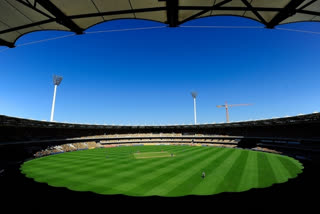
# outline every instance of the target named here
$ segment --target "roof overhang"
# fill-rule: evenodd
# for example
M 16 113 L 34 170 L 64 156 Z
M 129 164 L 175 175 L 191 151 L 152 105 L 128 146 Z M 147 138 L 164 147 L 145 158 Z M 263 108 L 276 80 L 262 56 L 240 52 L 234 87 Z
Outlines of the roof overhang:
M 265 25 L 266 28 L 273 28 L 278 25 L 297 22 L 314 21 L 320 21 L 320 1 L 314 0 L 279 0 L 275 1 L 257 0 L 4 0 L 0 2 L 0 46 L 14 47 L 15 42 L 23 35 L 31 32 L 45 30 L 56 30 L 69 31 L 78 34 L 83 34 L 85 30 L 96 24 L 112 20 L 123 19 L 137 19 L 150 20 L 166 24 L 170 27 L 177 27 L 184 23 L 195 19 L 204 17 L 226 15 L 243 17 L 255 20 Z

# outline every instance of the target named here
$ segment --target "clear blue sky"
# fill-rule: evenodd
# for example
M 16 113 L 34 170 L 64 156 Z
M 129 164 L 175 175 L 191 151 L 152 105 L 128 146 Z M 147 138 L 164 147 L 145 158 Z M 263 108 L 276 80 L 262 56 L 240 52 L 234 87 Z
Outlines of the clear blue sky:
M 49 121 L 53 94 L 52 75 L 56 74 L 65 77 L 57 91 L 55 121 L 106 124 L 193 124 L 193 101 L 190 93 L 193 89 L 198 92 L 197 105 L 198 123 L 225 122 L 225 111 L 215 107 L 227 101 L 231 104 L 244 103 L 253 103 L 253 106 L 237 107 L 230 109 L 230 121 L 267 118 L 320 111 L 320 53 L 320 35 L 267 29 L 200 29 L 180 27 L 81 35 L 1 51 L 5 48 L 0 48 L 0 72 L 1 76 L 0 93 L 0 114 Z M 251 20 L 234 17 L 210 17 L 189 22 L 184 25 L 259 26 L 263 25 Z M 105 23 L 92 27 L 88 31 L 142 27 L 164 26 L 158 23 L 138 20 L 119 20 Z M 52 37 L 71 34 L 66 32 L 48 31 L 31 33 L 19 39 L 17 45 Z M 299 23 L 280 26 L 284 28 L 307 30 L 320 32 L 320 23 Z

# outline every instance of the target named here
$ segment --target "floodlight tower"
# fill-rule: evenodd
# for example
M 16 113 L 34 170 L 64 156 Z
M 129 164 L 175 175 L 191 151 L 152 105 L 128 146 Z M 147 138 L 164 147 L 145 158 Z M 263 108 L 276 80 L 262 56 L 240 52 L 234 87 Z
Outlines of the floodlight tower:
M 198 123 L 196 121 L 197 118 L 196 117 L 196 102 L 197 92 L 193 91 L 195 92 L 191 92 L 192 98 L 193 96 L 194 106 L 194 124 Z
M 52 123 L 53 119 L 54 113 L 55 104 L 56 94 L 57 86 L 60 85 L 61 82 L 63 78 L 61 76 L 53 75 L 54 90 L 54 94 L 53 98 L 52 107 L 50 120 Z

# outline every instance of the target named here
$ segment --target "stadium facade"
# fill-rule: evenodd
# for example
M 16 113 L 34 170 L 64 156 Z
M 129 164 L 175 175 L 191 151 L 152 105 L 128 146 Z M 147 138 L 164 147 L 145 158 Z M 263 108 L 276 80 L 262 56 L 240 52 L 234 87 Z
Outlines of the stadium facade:
M 150 142 L 159 139 L 164 142 L 172 140 L 186 140 L 191 142 L 198 139 L 228 139 L 236 140 L 237 147 L 246 148 L 250 148 L 258 146 L 265 148 L 276 149 L 294 157 L 303 158 L 317 161 L 320 156 L 320 148 L 319 144 L 320 140 L 320 113 L 314 113 L 302 115 L 272 119 L 227 123 L 190 125 L 136 126 L 104 125 L 81 124 L 52 122 L 26 119 L 1 115 L 0 118 L 0 150 L 2 162 L 6 162 L 6 160 L 21 161 L 32 156 L 36 152 L 47 147 L 69 143 L 92 141 L 99 143 L 105 140 L 110 140 L 110 135 L 113 135 L 113 139 L 122 140 L 123 144 L 129 142 L 124 140 L 149 140 Z M 162 133 L 175 133 L 175 136 L 166 136 Z M 131 134 L 139 134 L 134 136 Z

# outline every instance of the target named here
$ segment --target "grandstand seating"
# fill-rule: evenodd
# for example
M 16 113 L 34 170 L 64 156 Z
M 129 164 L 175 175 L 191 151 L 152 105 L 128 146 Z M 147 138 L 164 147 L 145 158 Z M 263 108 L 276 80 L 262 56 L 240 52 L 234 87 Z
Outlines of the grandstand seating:
M 57 146 L 50 147 L 36 153 L 34 157 L 38 157 L 65 152 L 69 152 L 78 150 L 99 148 L 103 147 L 106 148 L 122 146 L 132 146 L 155 145 L 176 145 L 199 146 L 213 146 L 220 147 L 237 148 L 239 140 L 235 139 L 222 139 L 208 138 L 209 136 L 201 134 L 195 135 L 184 135 L 182 138 L 182 134 L 170 133 L 163 133 L 159 134 L 151 133 L 144 133 L 140 134 L 130 134 L 108 135 L 101 135 L 86 137 L 82 137 L 78 139 L 87 140 L 87 142 L 69 143 Z M 275 150 L 264 148 L 258 146 L 250 149 L 256 150 L 274 153 L 282 153 Z M 89 141 L 92 139 L 98 139 L 103 137 L 99 144 L 94 141 Z M 219 136 L 222 137 L 228 137 L 226 136 Z
M 314 113 L 312 114 L 273 119 L 251 121 L 216 124 L 182 125 L 152 126 L 121 126 L 99 125 L 90 125 L 52 122 L 41 121 L 18 118 L 0 115 L 0 127 L 1 131 L 0 140 L 0 157 L 5 160 L 12 159 L 23 160 L 31 156 L 38 151 L 43 151 L 44 154 L 49 153 L 48 150 L 55 152 L 68 151 L 90 148 L 96 148 L 97 144 L 104 144 L 157 143 L 192 143 L 196 143 L 220 146 L 251 148 L 282 152 L 288 155 L 307 158 L 315 160 L 320 160 L 320 132 L 317 131 L 320 129 L 320 113 Z M 61 144 L 61 148 L 52 148 Z M 86 143 L 86 145 L 77 143 Z

